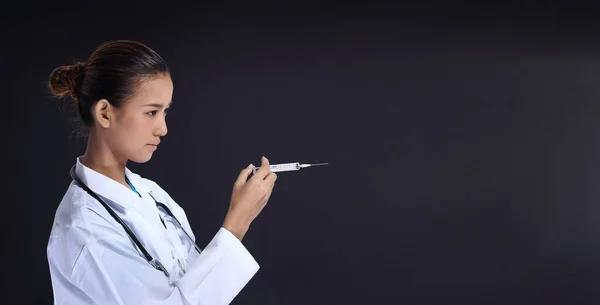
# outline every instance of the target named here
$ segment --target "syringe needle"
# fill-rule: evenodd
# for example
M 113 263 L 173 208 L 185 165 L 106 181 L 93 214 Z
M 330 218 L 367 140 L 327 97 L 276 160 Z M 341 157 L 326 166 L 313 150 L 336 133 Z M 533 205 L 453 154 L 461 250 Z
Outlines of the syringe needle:
M 316 166 L 327 165 L 330 163 L 320 163 L 316 164 L 302 164 L 299 166 L 303 168 L 307 167 Z

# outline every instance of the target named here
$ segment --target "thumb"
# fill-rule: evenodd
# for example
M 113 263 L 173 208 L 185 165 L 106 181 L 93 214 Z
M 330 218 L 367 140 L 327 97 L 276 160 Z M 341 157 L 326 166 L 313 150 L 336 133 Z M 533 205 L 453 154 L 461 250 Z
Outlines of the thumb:
M 249 166 L 241 171 L 234 185 L 234 189 L 237 189 L 244 185 L 247 180 L 248 177 L 252 170 L 253 166 L 251 163 Z

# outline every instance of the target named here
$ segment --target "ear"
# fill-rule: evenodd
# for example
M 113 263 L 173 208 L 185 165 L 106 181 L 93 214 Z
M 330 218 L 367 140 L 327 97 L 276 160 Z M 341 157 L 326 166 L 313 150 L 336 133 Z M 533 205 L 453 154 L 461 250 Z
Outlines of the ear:
M 95 119 L 101 127 L 106 128 L 110 127 L 111 120 L 115 120 L 114 119 L 112 112 L 112 105 L 105 99 L 100 99 L 95 105 L 93 111 Z

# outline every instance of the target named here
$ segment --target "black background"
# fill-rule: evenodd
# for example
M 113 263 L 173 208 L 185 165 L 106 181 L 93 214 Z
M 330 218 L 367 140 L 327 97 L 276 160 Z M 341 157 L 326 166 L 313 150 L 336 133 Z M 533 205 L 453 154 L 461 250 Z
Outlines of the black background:
M 52 294 L 45 250 L 55 211 L 70 181 L 68 171 L 86 145 L 72 136 L 65 110 L 68 104 L 51 99 L 45 83 L 54 67 L 85 59 L 102 42 L 115 39 L 141 40 L 161 54 L 170 65 L 175 86 L 173 107 L 168 116 L 169 134 L 148 164 L 129 164 L 132 170 L 159 183 L 185 209 L 201 247 L 209 241 L 220 226 L 228 206 L 232 184 L 242 168 L 266 155 L 273 163 L 300 162 L 307 163 L 330 162 L 329 166 L 280 174 L 272 198 L 243 241 L 262 268 L 232 304 L 598 304 L 600 276 L 599 131 L 600 31 L 598 8 L 573 4 L 448 2 L 424 1 L 400 4 L 353 4 L 340 2 L 261 4 L 199 4 L 99 2 L 25 3 L 3 8 L 0 57 L 3 94 L 2 144 L 3 149 L 2 295 L 7 304 L 52 304 Z

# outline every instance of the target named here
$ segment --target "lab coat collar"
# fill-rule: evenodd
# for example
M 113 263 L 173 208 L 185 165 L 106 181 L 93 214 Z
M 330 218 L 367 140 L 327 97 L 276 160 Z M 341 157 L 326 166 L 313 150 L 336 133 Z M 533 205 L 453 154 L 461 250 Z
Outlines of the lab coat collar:
M 100 196 L 105 198 L 125 209 L 140 202 L 140 197 L 134 191 L 118 182 L 82 164 L 79 156 L 76 160 L 76 167 L 75 171 L 80 180 L 86 184 L 90 189 Z M 127 168 L 125 168 L 125 174 L 126 176 L 134 186 L 139 193 L 144 197 L 150 192 L 150 188 L 145 184 L 140 176 L 132 172 Z

